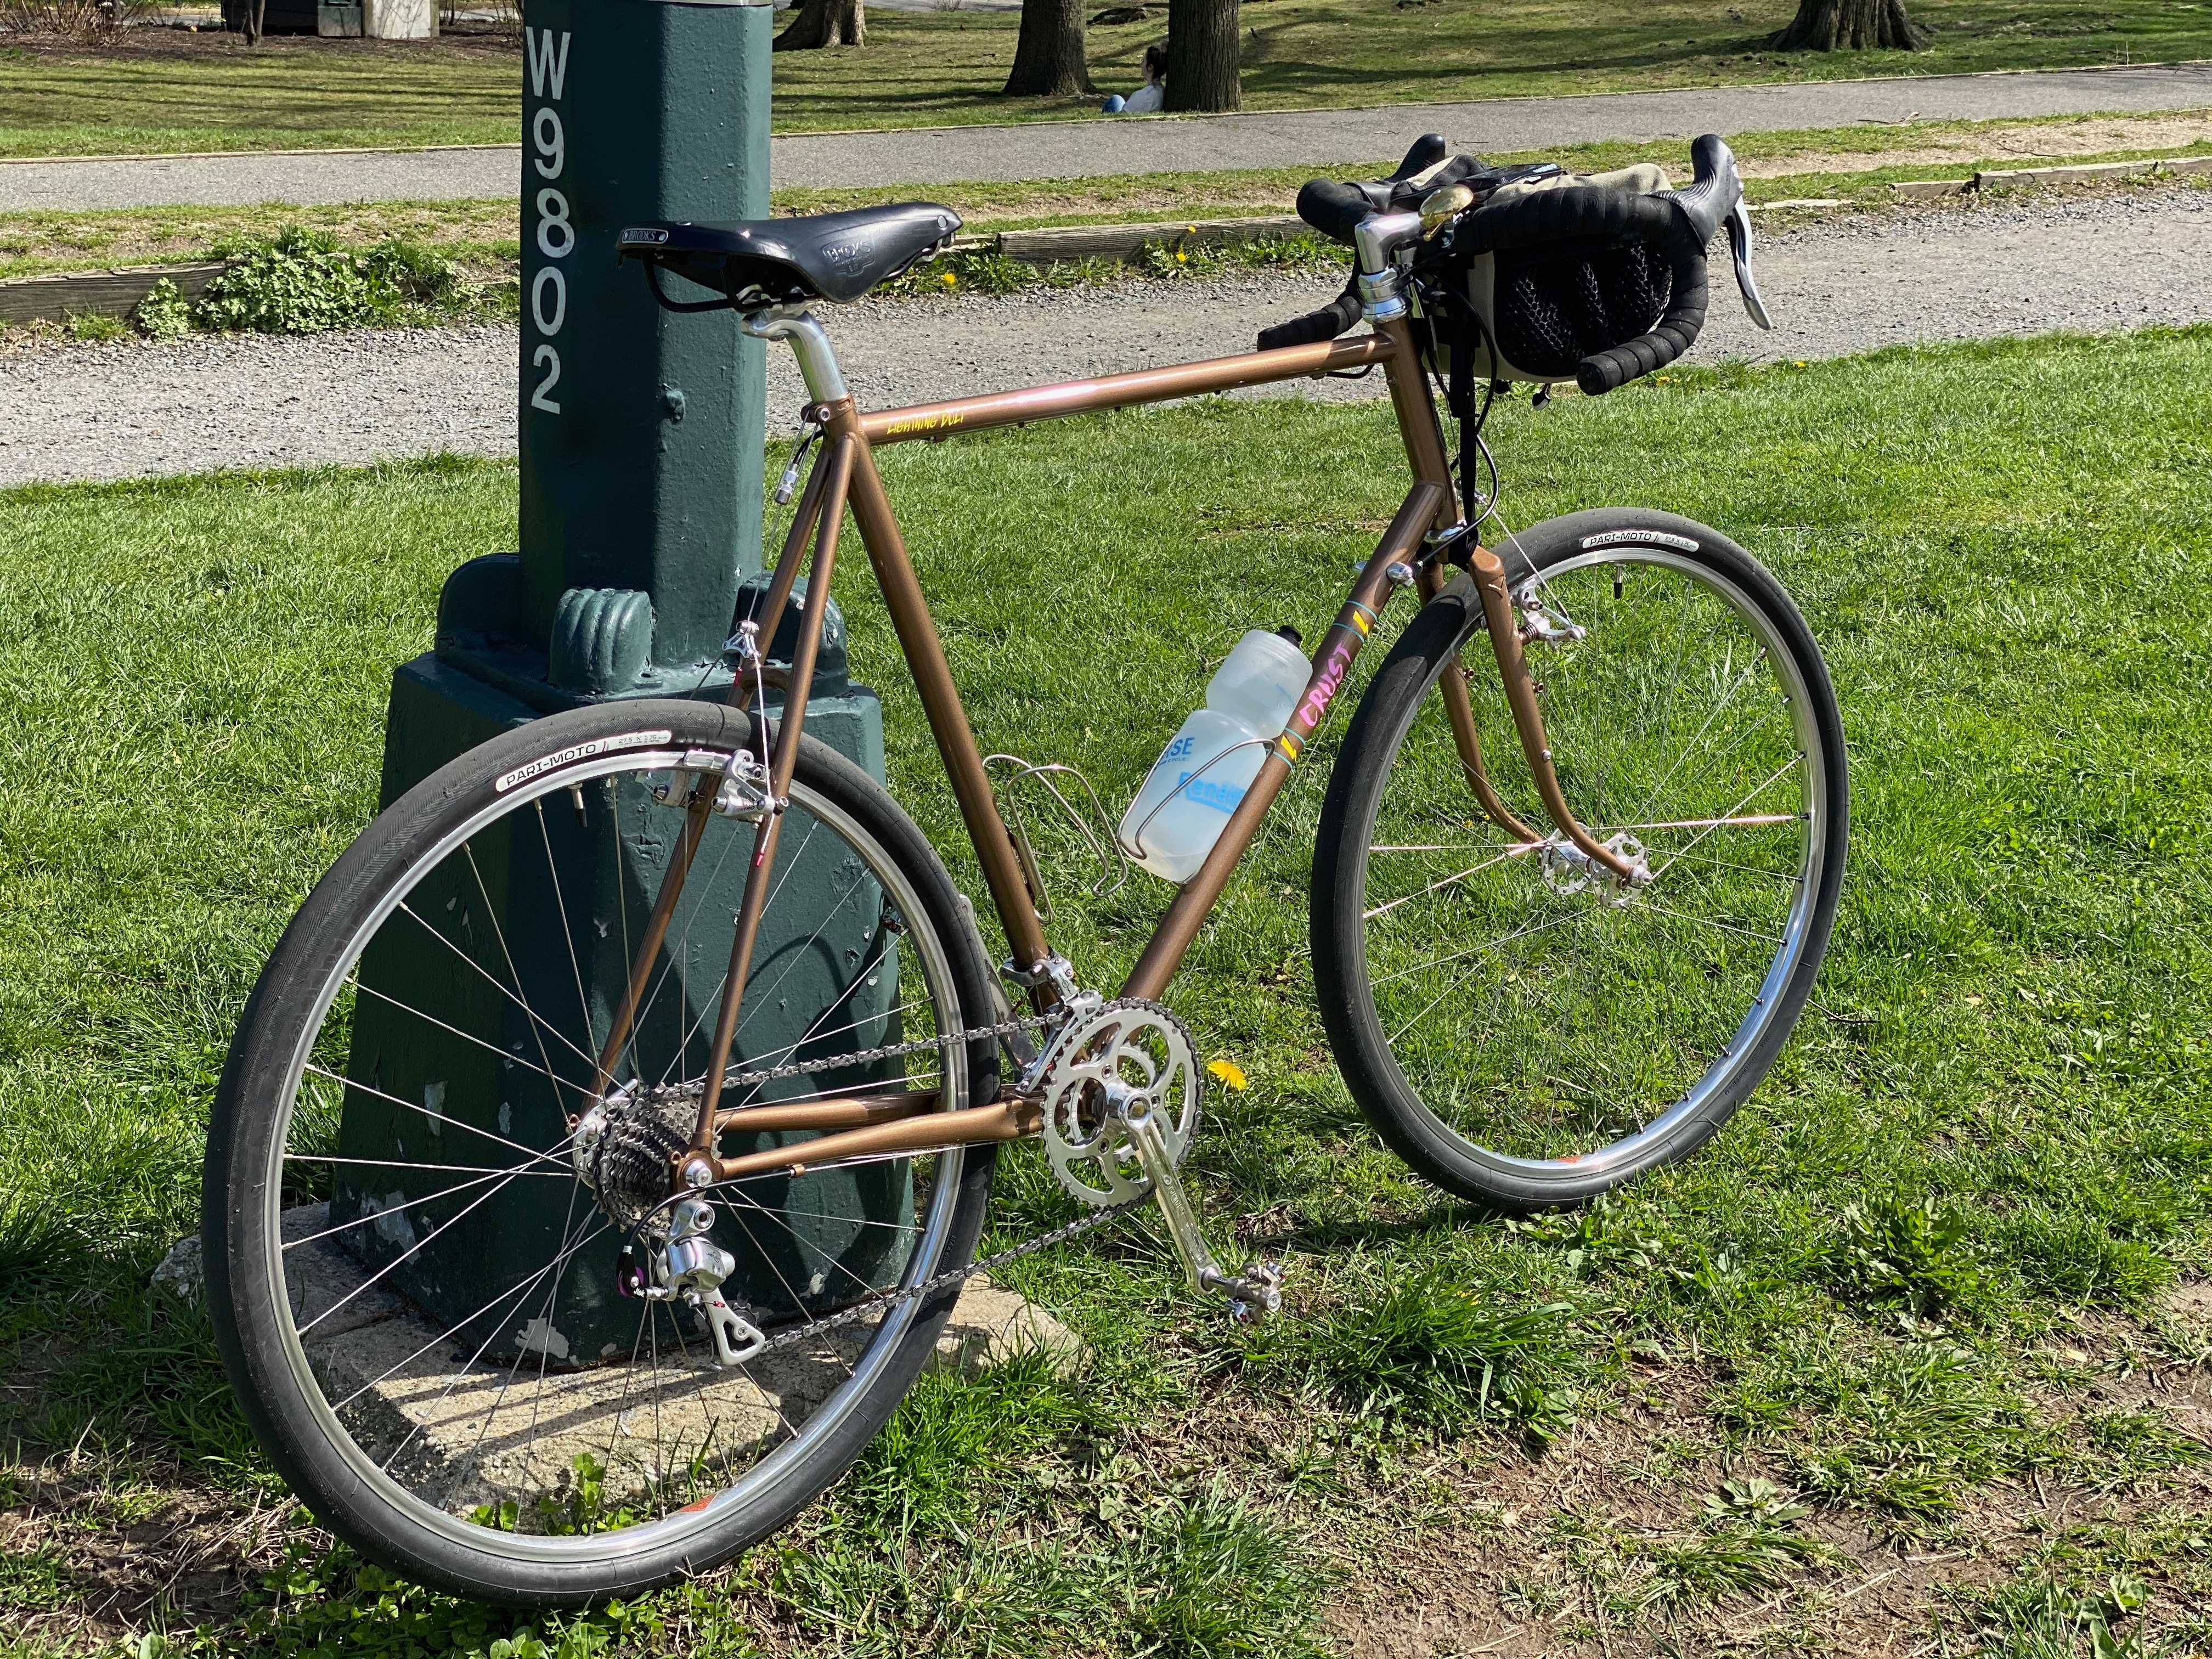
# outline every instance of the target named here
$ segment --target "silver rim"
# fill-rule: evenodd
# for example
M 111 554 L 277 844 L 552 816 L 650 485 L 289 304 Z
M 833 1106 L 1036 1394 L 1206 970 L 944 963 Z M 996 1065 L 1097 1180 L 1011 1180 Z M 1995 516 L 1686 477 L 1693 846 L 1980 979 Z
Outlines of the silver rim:
M 851 1414 L 878 1382 L 918 1316 L 914 1301 L 896 1299 L 872 1322 L 848 1328 L 865 1344 L 856 1354 L 839 1358 L 844 1377 L 795 1424 L 785 1411 L 783 1396 L 757 1382 L 750 1368 L 741 1368 L 743 1386 L 756 1395 L 770 1396 L 786 1437 L 735 1479 L 677 1508 L 668 1503 L 669 1492 L 659 1494 L 661 1514 L 574 1537 L 511 1528 L 535 1519 L 526 1504 L 516 1517 L 499 1516 L 495 1504 L 490 1525 L 481 1516 L 482 1504 L 431 1502 L 389 1473 L 387 1466 L 410 1449 L 404 1443 L 380 1457 L 362 1444 L 339 1418 L 339 1409 L 360 1401 L 331 1402 L 302 1337 L 321 1324 L 344 1322 L 334 1300 L 302 1323 L 293 1311 L 303 1295 L 313 1299 L 306 1269 L 295 1278 L 288 1267 L 288 1250 L 328 1247 L 305 1240 L 295 1220 L 287 1239 L 286 1177 L 295 1162 L 337 1164 L 330 1155 L 294 1153 L 290 1148 L 296 1106 L 311 1071 L 316 1043 L 341 995 L 350 988 L 361 998 L 358 975 L 362 957 L 394 916 L 412 915 L 406 901 L 458 854 L 469 858 L 471 845 L 492 826 L 529 811 L 543 828 L 545 801 L 559 793 L 582 801 L 574 792 L 622 776 L 666 771 L 682 763 L 684 750 L 670 747 L 604 756 L 541 776 L 484 807 L 446 836 L 383 896 L 347 944 L 339 969 L 321 988 L 286 1071 L 278 1121 L 263 1174 L 264 1245 L 261 1263 L 279 1307 L 283 1348 L 292 1378 L 325 1437 L 369 1492 L 412 1524 L 459 1546 L 519 1564 L 571 1566 L 677 1547 L 726 1522 L 733 1506 L 774 1489 L 781 1478 L 809 1456 Z M 885 849 L 852 817 L 802 783 L 794 782 L 777 872 L 807 854 L 810 837 L 835 836 L 858 861 L 861 873 L 880 889 L 885 905 L 902 919 L 901 963 L 910 961 L 923 982 L 918 998 L 900 986 L 898 1014 L 907 1039 L 957 1030 L 957 994 L 949 957 L 930 924 L 922 900 Z M 526 1174 L 540 1177 L 543 1188 L 560 1195 L 569 1213 L 562 1225 L 560 1259 L 549 1261 L 538 1273 L 552 1276 L 541 1318 L 550 1330 L 566 1263 L 612 1231 L 613 1224 L 594 1207 L 592 1193 L 570 1170 L 564 1158 L 550 1170 L 544 1166 L 564 1151 L 559 1145 L 543 1152 L 510 1140 L 506 1148 L 515 1162 L 503 1176 L 471 1178 L 465 1195 L 446 1188 L 430 1195 L 433 1200 L 461 1201 L 464 1214 L 477 1205 L 479 1188 L 498 1192 Z M 864 1225 L 899 1225 L 910 1239 L 898 1283 L 917 1284 L 939 1270 L 957 1205 L 963 1156 L 957 1151 L 898 1162 L 928 1164 L 927 1200 L 916 1206 L 911 1223 L 860 1222 Z M 640 1328 L 653 1324 L 653 1382 L 649 1398 L 658 1422 L 669 1376 L 678 1363 L 696 1364 L 704 1346 L 690 1330 L 680 1342 L 672 1311 L 665 1316 L 640 1315 Z M 927 1061 L 946 1103 L 965 1103 L 969 1083 L 965 1048 L 952 1043 Z M 534 1387 L 546 1399 L 559 1392 L 562 1376 L 591 1376 L 610 1368 L 587 1367 L 568 1374 L 549 1367 L 550 1348 L 541 1346 Z M 484 1421 L 488 1427 L 502 1409 L 517 1376 L 527 1370 L 526 1348 L 511 1361 L 500 1355 L 507 1378 Z M 487 1303 L 436 1338 L 441 1343 L 481 1322 L 501 1323 L 513 1316 L 504 1309 L 488 1320 L 494 1304 Z M 352 1294 L 357 1298 L 397 1281 L 389 1267 L 374 1269 L 364 1262 Z M 535 1299 L 540 1280 L 504 1289 L 494 1300 L 516 1310 Z M 557 1025 L 525 1002 L 524 1023 L 533 1033 L 543 1028 L 547 1043 L 556 1041 Z M 615 1409 L 613 1433 L 634 1434 L 641 1402 Z M 497 1136 L 471 1129 L 471 1145 L 489 1155 L 501 1152 Z M 459 1379 L 483 1375 L 479 1363 L 459 1368 L 441 1399 L 460 1391 Z M 673 938 L 685 925 L 685 911 L 692 903 L 692 885 L 688 884 L 671 931 Z M 835 1010 L 824 1010 L 807 1040 L 827 1039 L 839 1033 L 822 1024 Z M 696 883 L 715 853 L 711 839 L 701 850 L 692 882 Z M 716 823 L 750 844 L 750 827 L 715 819 Z M 482 1163 L 446 1166 L 454 1176 L 484 1169 L 492 1160 L 487 1155 Z M 663 1468 L 670 1445 L 656 1434 L 652 1458 Z M 757 1203 L 742 1212 L 763 1228 L 769 1212 Z M 435 1166 L 417 1162 L 409 1167 L 435 1180 Z M 637 1370 L 639 1352 L 635 1340 L 625 1369 Z M 632 915 L 622 924 L 625 931 L 641 924 L 642 915 Z M 756 998 L 749 994 L 741 1022 L 750 1018 Z M 681 975 L 663 976 L 651 995 L 672 979 L 680 984 Z M 756 982 L 773 993 L 773 978 L 757 977 Z M 573 937 L 565 909 L 561 922 L 564 936 Z M 434 1012 L 416 1009 L 417 1018 L 437 1021 Z M 585 1003 L 585 989 L 580 975 L 575 997 Z M 817 939 L 831 918 L 824 915 L 815 930 Z M 531 1445 L 536 1445 L 537 1413 L 532 1414 Z M 356 1222 L 330 1229 L 333 1234 L 363 1224 Z M 407 1255 L 432 1242 L 428 1234 Z M 712 995 L 700 1000 L 700 1006 L 712 1009 Z M 556 1499 L 562 1489 L 556 1487 L 543 1495 Z M 318 1068 L 319 1079 L 328 1081 L 329 1073 Z M 434 1317 L 421 1327 L 447 1322 Z M 483 1498 L 480 1487 L 465 1497 Z M 697 1492 L 696 1478 L 685 1493 Z M 711 878 L 701 896 L 712 890 Z
M 1782 997 L 1808 948 L 1826 857 L 1828 761 L 1804 676 L 1773 620 L 1741 587 L 1712 568 L 1659 544 L 1626 544 L 1563 560 L 1533 580 L 1552 617 L 1588 627 L 1588 638 L 1528 648 L 1566 797 L 1602 841 L 1622 836 L 1643 847 L 1655 880 L 1638 890 L 1581 878 L 1570 854 L 1524 848 L 1485 817 L 1465 783 L 1432 678 L 1392 750 L 1355 873 L 1363 901 L 1358 1007 L 1401 1093 L 1488 1167 L 1525 1180 L 1584 1183 L 1639 1166 L 1738 1080 L 1783 1017 Z M 1517 817 L 1547 837 L 1479 623 L 1465 647 L 1486 769 Z

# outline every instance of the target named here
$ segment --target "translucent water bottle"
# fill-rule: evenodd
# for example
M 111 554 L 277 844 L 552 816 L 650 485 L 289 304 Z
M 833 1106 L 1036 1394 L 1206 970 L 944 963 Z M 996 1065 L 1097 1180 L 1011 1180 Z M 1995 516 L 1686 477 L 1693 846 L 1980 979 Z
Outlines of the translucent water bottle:
M 1121 846 L 1137 863 L 1174 884 L 1183 884 L 1199 871 L 1266 758 L 1265 743 L 1282 732 L 1311 672 L 1297 630 L 1286 628 L 1273 633 L 1255 629 L 1246 633 L 1207 685 L 1205 706 L 1191 714 L 1163 751 L 1118 828 Z

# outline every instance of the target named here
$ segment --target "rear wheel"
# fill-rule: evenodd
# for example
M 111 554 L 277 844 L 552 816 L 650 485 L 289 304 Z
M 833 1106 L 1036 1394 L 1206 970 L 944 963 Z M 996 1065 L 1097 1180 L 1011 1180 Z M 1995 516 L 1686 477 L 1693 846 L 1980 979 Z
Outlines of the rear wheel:
M 578 1135 L 593 1104 L 594 1062 L 684 812 L 677 805 L 716 757 L 757 749 L 756 723 L 725 708 L 670 701 L 592 708 L 536 722 L 459 757 L 381 814 L 318 885 L 273 954 L 236 1033 L 211 1128 L 204 1228 L 212 1315 L 239 1400 L 273 1463 L 323 1521 L 376 1561 L 472 1598 L 545 1606 L 633 1593 L 716 1564 L 781 1524 L 837 1478 L 882 1425 L 931 1353 L 957 1291 L 889 1298 L 971 1260 L 988 1198 L 992 1158 L 978 1149 L 823 1165 L 714 1188 L 717 1242 L 737 1260 L 722 1293 L 781 1348 L 723 1370 L 695 1313 L 677 1303 L 631 1298 L 621 1283 L 620 1244 L 665 1229 L 672 1152 L 687 1143 L 728 959 L 735 887 L 754 848 L 751 823 L 710 814 L 611 1093 L 628 1105 Z M 945 1109 L 995 1096 L 995 1053 L 955 1034 L 993 1019 L 988 971 L 943 868 L 910 820 L 858 769 L 811 742 L 802 746 L 734 1049 L 730 1106 L 885 1086 L 933 1091 Z M 859 1316 L 820 1329 L 812 1322 L 841 1307 Z M 904 1055 L 834 1063 L 883 1047 Z
M 1503 696 L 1477 592 L 1464 575 L 1425 607 L 1376 676 L 1349 730 L 1324 807 L 1314 878 L 1312 935 L 1321 1010 L 1346 1084 L 1388 1141 L 1422 1173 L 1455 1193 L 1514 1208 L 1582 1200 L 1687 1153 L 1715 1132 L 1767 1072 L 1805 1004 L 1830 935 L 1844 863 L 1849 794 L 1840 717 L 1818 647 L 1786 593 L 1751 556 L 1711 529 L 1668 514 L 1611 508 L 1547 522 L 1514 538 L 1502 554 L 1519 615 L 1540 608 L 1556 632 L 1527 649 L 1565 799 L 1598 838 L 1646 860 L 1650 884 L 1622 887 L 1583 862 L 1543 816 Z M 1446 676 L 1464 677 L 1487 772 L 1508 814 L 1536 835 L 1525 841 L 1477 803 L 1440 688 Z

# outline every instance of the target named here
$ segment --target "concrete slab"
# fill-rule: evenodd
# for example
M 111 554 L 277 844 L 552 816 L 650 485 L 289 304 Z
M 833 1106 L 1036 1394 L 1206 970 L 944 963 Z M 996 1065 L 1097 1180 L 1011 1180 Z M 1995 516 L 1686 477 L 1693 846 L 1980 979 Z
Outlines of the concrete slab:
M 641 1309 L 637 1352 L 605 1365 L 576 1369 L 537 1359 L 473 1364 L 403 1298 L 372 1284 L 328 1226 L 326 1206 L 315 1204 L 284 1212 L 288 1286 L 310 1367 L 356 1442 L 414 1491 L 441 1493 L 445 1506 L 460 1510 L 513 1499 L 527 1510 L 537 1498 L 564 1491 L 585 1456 L 605 1468 L 605 1499 L 617 1504 L 687 1474 L 701 1455 L 741 1470 L 791 1433 L 848 1377 L 868 1340 L 862 1324 L 829 1332 L 736 1370 L 718 1370 L 689 1316 L 665 1308 Z M 1084 1347 L 1070 1330 L 1018 1295 L 980 1276 L 968 1282 L 937 1345 L 935 1365 L 977 1372 L 1034 1350 L 1063 1370 L 1079 1364 Z M 154 1281 L 190 1297 L 201 1292 L 199 1240 L 181 1240 L 155 1271 Z

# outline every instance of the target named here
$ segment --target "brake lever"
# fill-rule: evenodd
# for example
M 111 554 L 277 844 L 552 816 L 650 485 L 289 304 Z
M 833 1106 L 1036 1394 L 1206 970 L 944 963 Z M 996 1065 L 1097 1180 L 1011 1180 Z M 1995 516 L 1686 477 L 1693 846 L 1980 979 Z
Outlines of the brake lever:
M 1752 320 L 1763 330 L 1772 330 L 1773 324 L 1755 283 L 1752 264 L 1753 234 L 1746 204 L 1740 193 L 1725 222 L 1729 239 L 1735 275 L 1745 307 Z

